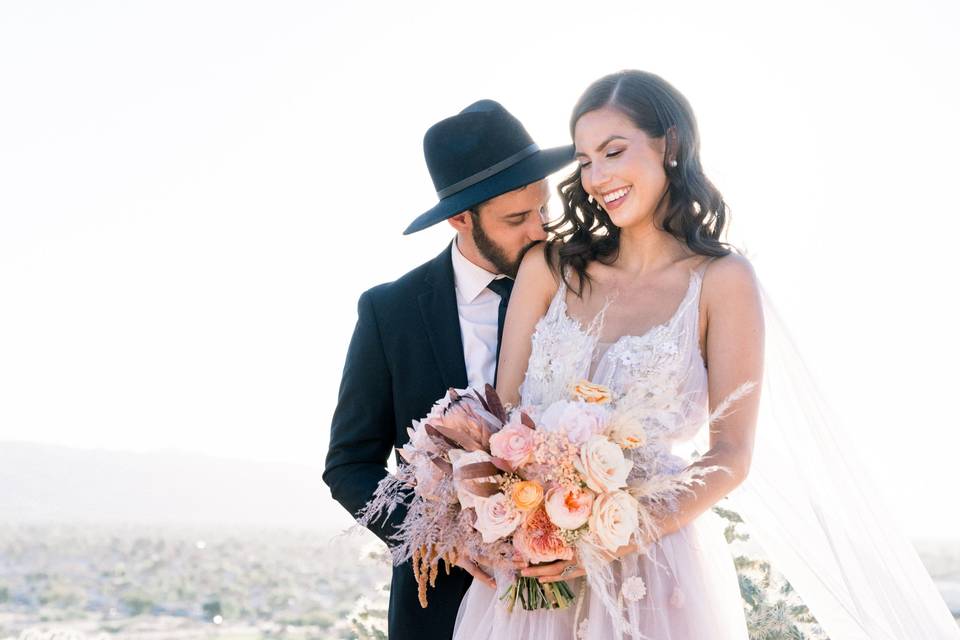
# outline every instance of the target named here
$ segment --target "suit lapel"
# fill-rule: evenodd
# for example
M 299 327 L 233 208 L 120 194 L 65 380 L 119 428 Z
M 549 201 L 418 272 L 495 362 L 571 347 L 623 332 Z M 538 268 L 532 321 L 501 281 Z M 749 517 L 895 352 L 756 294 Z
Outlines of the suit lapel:
M 464 388 L 468 384 L 461 336 L 450 245 L 446 250 L 432 261 L 426 280 L 427 290 L 419 295 L 418 300 L 424 324 L 431 343 L 444 385 L 448 387 Z

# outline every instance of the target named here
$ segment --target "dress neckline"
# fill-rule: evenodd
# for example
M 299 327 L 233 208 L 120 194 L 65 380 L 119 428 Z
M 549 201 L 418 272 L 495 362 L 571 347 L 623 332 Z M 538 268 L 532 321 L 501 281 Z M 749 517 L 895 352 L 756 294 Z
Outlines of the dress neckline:
M 603 345 L 607 347 L 606 352 L 611 347 L 627 339 L 643 340 L 661 330 L 669 328 L 676 320 L 687 306 L 692 292 L 698 288 L 700 277 L 698 271 L 691 269 L 686 293 L 669 319 L 661 323 L 656 324 L 639 334 L 624 334 L 612 341 L 599 341 L 599 333 L 593 335 L 593 327 L 602 323 L 602 318 L 607 308 L 613 300 L 608 301 L 585 329 L 582 322 L 569 314 L 566 301 L 566 283 L 562 279 L 556 295 L 559 296 L 560 313 L 578 332 L 587 337 L 593 338 L 596 345 Z

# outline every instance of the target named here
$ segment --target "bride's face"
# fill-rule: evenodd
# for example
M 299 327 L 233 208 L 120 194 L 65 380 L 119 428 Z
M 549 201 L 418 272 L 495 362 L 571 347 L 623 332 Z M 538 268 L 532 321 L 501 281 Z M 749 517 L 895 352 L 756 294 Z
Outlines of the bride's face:
M 665 138 L 652 138 L 635 126 L 629 118 L 614 108 L 605 107 L 585 114 L 577 121 L 574 131 L 576 155 L 581 171 L 581 181 L 584 188 L 606 211 L 616 226 L 625 228 L 652 221 L 655 210 L 668 185 L 664 165 Z

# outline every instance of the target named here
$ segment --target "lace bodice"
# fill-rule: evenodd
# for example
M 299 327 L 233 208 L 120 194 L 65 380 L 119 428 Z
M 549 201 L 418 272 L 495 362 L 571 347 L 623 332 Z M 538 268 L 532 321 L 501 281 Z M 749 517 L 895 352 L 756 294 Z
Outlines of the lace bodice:
M 568 314 L 566 300 L 567 287 L 561 283 L 544 317 L 537 323 L 532 339 L 532 349 L 525 378 L 521 388 L 521 406 L 543 406 L 569 396 L 570 385 L 584 379 L 607 386 L 625 401 L 637 406 L 639 416 L 652 438 L 664 444 L 691 439 L 707 419 L 707 375 L 699 344 L 699 302 L 702 279 L 702 272 L 691 271 L 687 292 L 670 320 L 654 327 L 642 335 L 625 335 L 608 344 L 598 342 L 604 314 L 603 310 L 586 328 Z

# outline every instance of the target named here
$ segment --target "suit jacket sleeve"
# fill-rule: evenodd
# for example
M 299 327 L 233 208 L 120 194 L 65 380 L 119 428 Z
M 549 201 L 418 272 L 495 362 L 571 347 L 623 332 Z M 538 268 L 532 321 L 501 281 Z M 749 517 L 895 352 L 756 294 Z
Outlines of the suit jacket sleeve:
M 361 296 L 358 305 L 358 320 L 351 340 L 342 374 L 337 406 L 332 420 L 330 442 L 323 477 L 334 498 L 354 516 L 371 498 L 380 480 L 387 475 L 386 465 L 395 441 L 395 418 L 391 375 L 386 360 L 375 310 L 368 291 Z M 387 520 L 379 519 L 367 527 L 390 547 L 396 542 L 388 539 L 395 525 L 402 521 L 406 511 L 402 506 L 397 508 Z

